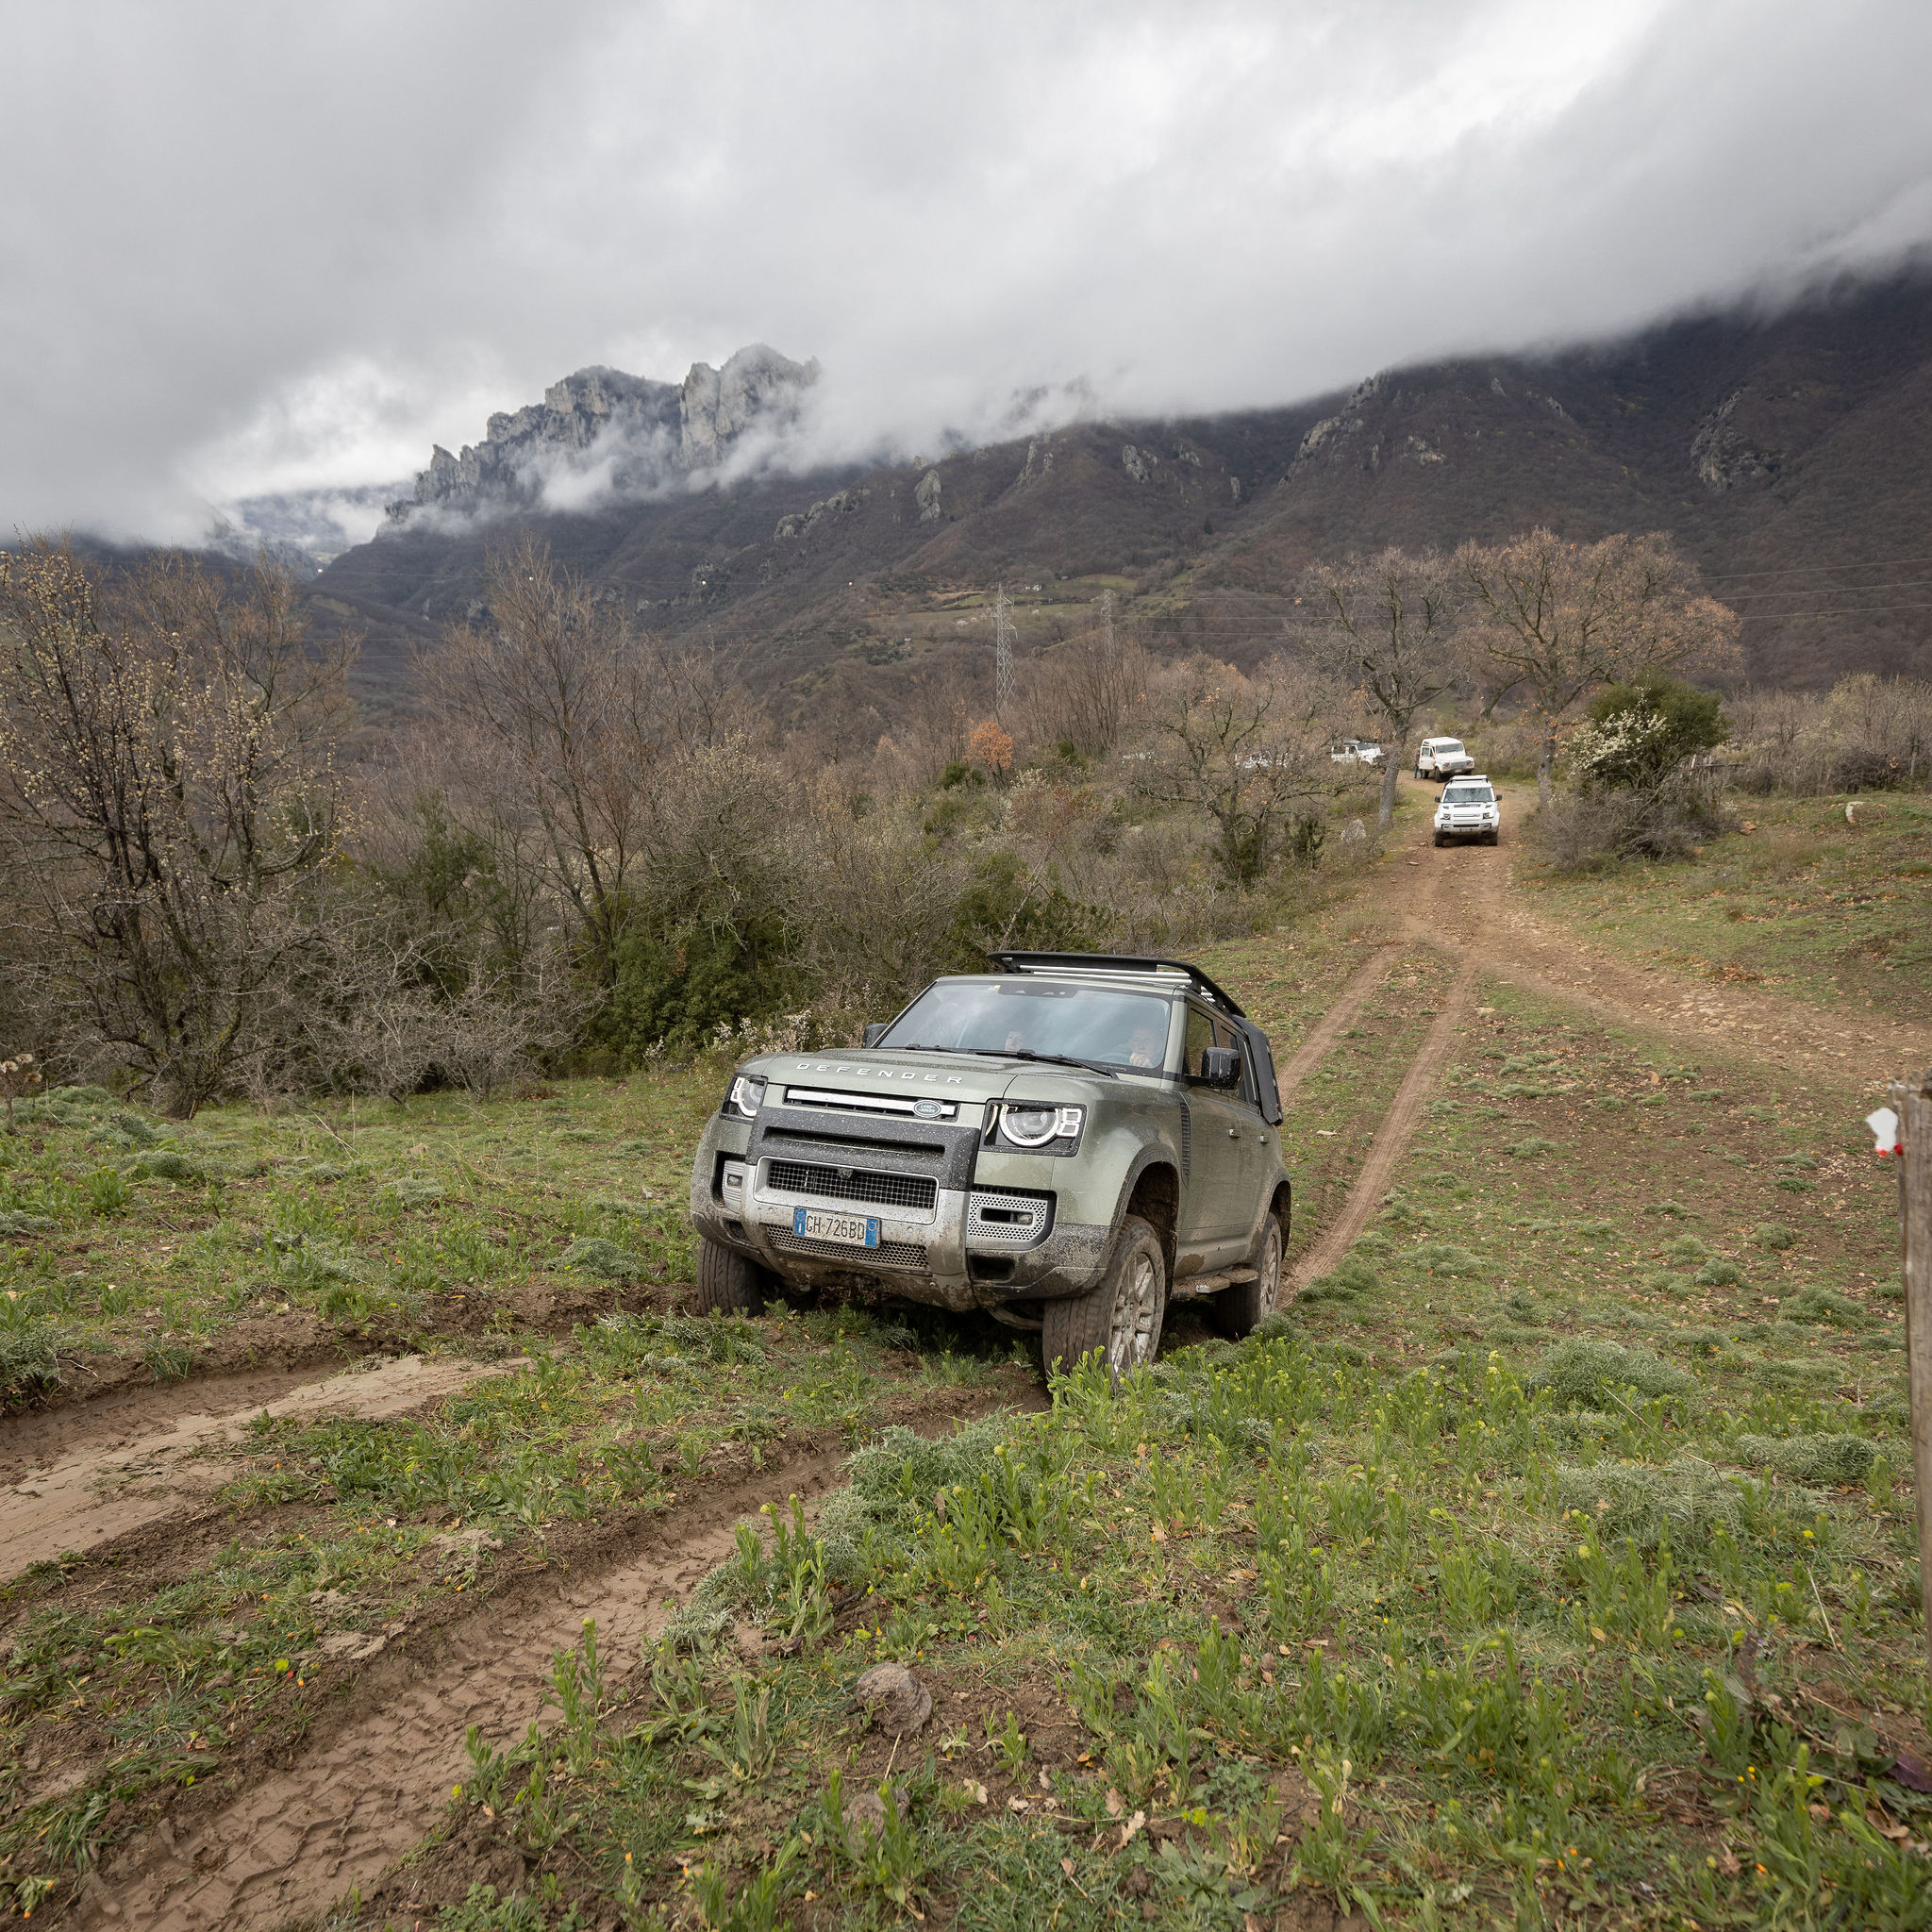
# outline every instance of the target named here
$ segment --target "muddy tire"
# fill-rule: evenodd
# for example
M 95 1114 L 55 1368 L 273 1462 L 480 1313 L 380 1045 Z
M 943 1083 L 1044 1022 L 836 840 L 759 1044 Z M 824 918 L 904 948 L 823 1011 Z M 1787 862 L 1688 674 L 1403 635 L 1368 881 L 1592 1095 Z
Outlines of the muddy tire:
M 1439 849 L 1442 848 L 1447 842 L 1443 834 L 1438 832 L 1434 835 L 1433 843 Z
M 1236 1340 L 1245 1338 L 1265 1319 L 1279 1308 L 1283 1273 L 1284 1233 L 1280 1220 L 1272 1211 L 1267 1217 L 1250 1265 L 1256 1269 L 1256 1280 L 1230 1286 L 1214 1296 L 1211 1305 L 1215 1324 L 1223 1333 Z
M 1091 1353 L 1100 1355 L 1115 1382 L 1156 1358 L 1164 1317 L 1167 1283 L 1165 1257 L 1158 1235 L 1146 1221 L 1131 1215 L 1124 1219 L 1112 1260 L 1101 1283 L 1086 1294 L 1046 1304 L 1042 1338 L 1043 1357 L 1048 1372 L 1073 1368 Z
M 701 1238 L 697 1261 L 695 1305 L 699 1311 L 746 1315 L 762 1311 L 772 1284 L 768 1273 L 746 1257 L 707 1238 Z

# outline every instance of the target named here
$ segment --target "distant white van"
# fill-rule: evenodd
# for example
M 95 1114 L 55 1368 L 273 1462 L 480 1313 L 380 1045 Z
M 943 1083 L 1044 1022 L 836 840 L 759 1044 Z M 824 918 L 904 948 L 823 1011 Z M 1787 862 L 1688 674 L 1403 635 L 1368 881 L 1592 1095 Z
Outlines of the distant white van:
M 1453 738 L 1436 737 L 1424 739 L 1418 747 L 1415 765 L 1415 777 L 1443 780 L 1474 771 L 1474 762 L 1460 740 Z

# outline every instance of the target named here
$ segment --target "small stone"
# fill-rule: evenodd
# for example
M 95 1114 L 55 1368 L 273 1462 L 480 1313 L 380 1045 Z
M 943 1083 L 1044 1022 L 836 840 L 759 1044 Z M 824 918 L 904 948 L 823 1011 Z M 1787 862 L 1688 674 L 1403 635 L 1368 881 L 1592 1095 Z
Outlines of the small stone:
M 869 1707 L 875 1724 L 885 1734 L 899 1737 L 915 1734 L 930 1716 L 933 1706 L 931 1691 L 904 1665 L 888 1662 L 872 1667 L 858 1677 L 853 1701 L 856 1706 Z

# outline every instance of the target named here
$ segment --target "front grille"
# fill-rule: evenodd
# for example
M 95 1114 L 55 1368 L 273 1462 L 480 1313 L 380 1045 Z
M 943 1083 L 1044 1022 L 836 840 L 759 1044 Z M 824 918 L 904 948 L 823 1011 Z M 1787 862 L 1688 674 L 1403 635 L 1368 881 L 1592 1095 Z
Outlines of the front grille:
M 924 1244 L 883 1241 L 874 1248 L 864 1248 L 843 1243 L 795 1235 L 788 1231 L 768 1230 L 768 1237 L 774 1246 L 781 1250 L 841 1262 L 860 1271 L 873 1267 L 923 1270 L 926 1267 L 926 1249 Z
M 933 1177 L 866 1170 L 841 1171 L 835 1167 L 801 1161 L 772 1159 L 766 1167 L 766 1185 L 769 1189 L 819 1198 L 862 1203 L 930 1212 L 936 1208 L 938 1186 Z
M 969 1196 L 965 1236 L 969 1247 L 1024 1247 L 1033 1245 L 1046 1231 L 1050 1206 L 1044 1197 L 981 1190 L 976 1190 Z

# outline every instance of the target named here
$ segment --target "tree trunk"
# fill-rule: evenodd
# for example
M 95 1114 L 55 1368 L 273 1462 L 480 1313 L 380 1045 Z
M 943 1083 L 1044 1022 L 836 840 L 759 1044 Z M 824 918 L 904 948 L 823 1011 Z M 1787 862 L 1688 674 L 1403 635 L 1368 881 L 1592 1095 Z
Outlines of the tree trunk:
M 1554 719 L 1546 727 L 1541 746 L 1537 775 L 1540 807 L 1547 810 L 1552 801 L 1551 774 L 1557 748 L 1557 733 Z
M 1406 740 L 1391 744 L 1386 749 L 1378 811 L 1378 829 L 1388 831 L 1392 823 L 1400 767 L 1406 755 Z

